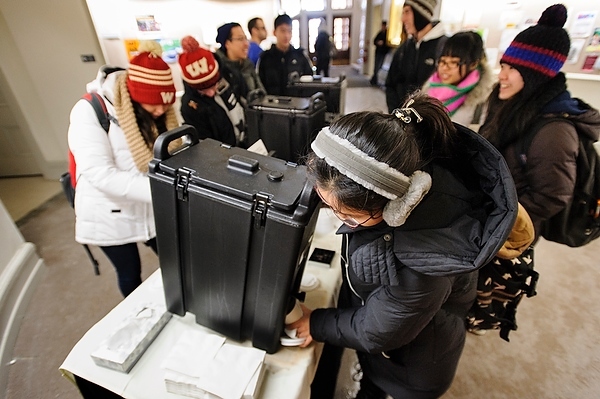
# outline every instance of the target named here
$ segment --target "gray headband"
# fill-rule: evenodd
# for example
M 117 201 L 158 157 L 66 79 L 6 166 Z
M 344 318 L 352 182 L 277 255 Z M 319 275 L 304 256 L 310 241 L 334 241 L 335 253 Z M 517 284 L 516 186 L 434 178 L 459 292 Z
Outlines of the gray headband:
M 399 226 L 403 224 L 410 213 L 428 191 L 431 186 L 431 176 L 424 171 L 416 171 L 409 177 L 385 163 L 379 161 L 360 150 L 349 141 L 331 133 L 328 127 L 324 127 L 310 146 L 317 156 L 325 160 L 327 164 L 335 168 L 341 173 L 362 186 L 379 194 L 390 200 L 384 209 L 383 218 L 391 226 Z
M 331 133 L 328 127 L 324 127 L 319 133 L 311 146 L 317 156 L 325 159 L 328 164 L 336 168 L 343 174 L 364 187 L 392 200 L 402 196 L 407 192 L 410 185 L 410 179 L 402 173 L 366 154 L 356 147 L 349 141 Z

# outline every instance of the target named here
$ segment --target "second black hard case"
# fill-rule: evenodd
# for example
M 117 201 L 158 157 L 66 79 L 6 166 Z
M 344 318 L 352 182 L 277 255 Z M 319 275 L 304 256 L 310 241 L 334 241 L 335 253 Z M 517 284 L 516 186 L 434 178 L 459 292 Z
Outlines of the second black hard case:
M 249 103 L 245 112 L 248 137 L 248 142 L 252 144 L 261 138 L 268 151 L 274 151 L 274 156 L 281 159 L 298 163 L 310 150 L 310 144 L 325 123 L 326 104 L 322 93 L 317 93 L 309 97 L 293 97 L 266 95 L 249 96 Z

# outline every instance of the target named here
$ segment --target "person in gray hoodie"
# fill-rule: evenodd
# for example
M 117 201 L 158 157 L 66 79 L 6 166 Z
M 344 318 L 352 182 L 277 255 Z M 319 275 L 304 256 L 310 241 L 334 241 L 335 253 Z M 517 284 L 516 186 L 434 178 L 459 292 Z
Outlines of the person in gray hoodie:
M 342 116 L 318 134 L 306 162 L 309 177 L 315 181 L 315 190 L 322 200 L 343 223 L 337 233 L 343 235 L 341 254 L 343 281 L 336 308 L 310 310 L 304 306 L 302 318 L 286 327 L 297 331 L 298 338 L 305 338 L 304 347 L 313 341 L 325 342 L 325 346 L 345 347 L 356 350 L 363 372 L 358 398 L 385 398 L 386 394 L 396 398 L 433 398 L 441 396 L 451 385 L 465 342 L 467 313 L 476 296 L 477 270 L 490 261 L 505 242 L 516 218 L 518 206 L 515 188 L 502 155 L 489 143 L 471 130 L 450 121 L 447 111 L 440 101 L 424 94 L 417 94 L 390 115 L 376 112 L 359 112 Z M 312 383 L 316 397 L 326 397 Z

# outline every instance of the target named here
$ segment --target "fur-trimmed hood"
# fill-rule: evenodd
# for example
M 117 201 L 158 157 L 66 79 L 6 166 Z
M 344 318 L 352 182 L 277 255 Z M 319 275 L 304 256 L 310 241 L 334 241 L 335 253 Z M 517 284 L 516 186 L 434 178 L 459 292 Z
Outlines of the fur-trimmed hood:
M 428 193 L 412 211 L 404 224 L 393 229 L 393 254 L 405 266 L 419 273 L 434 276 L 446 276 L 472 272 L 487 264 L 505 243 L 517 217 L 518 205 L 516 190 L 510 172 L 502 155 L 488 142 L 479 135 L 463 126 L 455 124 L 458 131 L 462 152 L 453 159 L 443 163 L 436 163 L 425 168 L 431 176 L 432 186 Z M 360 226 L 354 229 L 342 224 L 337 233 L 358 233 L 368 228 Z M 377 245 L 377 240 L 364 246 L 369 253 L 375 253 L 370 246 Z M 379 264 L 380 259 L 370 259 L 372 263 Z
M 509 170 L 502 155 L 479 135 L 460 125 L 456 124 L 464 152 L 445 164 L 433 165 L 431 172 L 432 180 L 432 187 L 419 206 L 414 209 L 404 225 L 394 229 L 394 251 L 397 258 L 406 266 L 420 273 L 439 276 L 456 274 L 473 271 L 488 263 L 497 253 L 507 239 L 517 216 L 518 205 L 516 190 Z M 474 189 L 473 185 L 478 183 L 479 187 Z
M 489 66 L 487 62 L 480 64 L 480 80 L 476 87 L 468 93 L 467 98 L 464 105 L 469 106 L 475 106 L 486 101 L 492 90 L 495 81 L 493 72 Z

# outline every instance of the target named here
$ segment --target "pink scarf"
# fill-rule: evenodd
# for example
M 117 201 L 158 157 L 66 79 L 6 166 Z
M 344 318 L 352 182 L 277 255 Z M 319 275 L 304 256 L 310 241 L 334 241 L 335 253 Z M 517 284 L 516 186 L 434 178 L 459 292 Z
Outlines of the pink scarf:
M 476 69 L 471 72 L 456 86 L 442 83 L 437 70 L 432 76 L 429 81 L 429 85 L 428 94 L 433 97 L 441 101 L 448 110 L 450 116 L 452 116 L 465 101 L 469 92 L 479 83 L 480 77 L 480 73 L 478 69 Z

